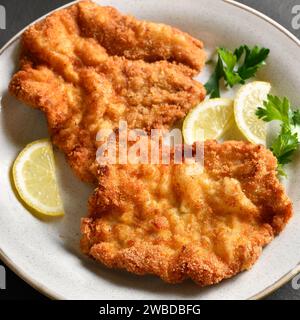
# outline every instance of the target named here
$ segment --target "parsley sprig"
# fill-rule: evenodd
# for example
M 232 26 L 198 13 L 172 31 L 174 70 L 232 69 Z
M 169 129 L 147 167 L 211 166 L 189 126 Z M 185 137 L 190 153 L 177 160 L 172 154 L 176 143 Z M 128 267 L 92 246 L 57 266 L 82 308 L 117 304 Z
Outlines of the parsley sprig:
M 246 80 L 254 76 L 259 68 L 264 64 L 270 50 L 265 48 L 261 48 L 257 46 L 250 48 L 246 45 L 243 45 L 233 51 L 233 52 L 225 48 L 217 48 L 218 60 L 215 69 L 205 86 L 208 95 L 212 98 L 220 97 L 220 92 L 219 83 L 222 78 L 224 78 L 225 84 L 227 86 L 232 87 L 236 84 L 244 84 Z
M 278 136 L 273 142 L 271 146 L 271 150 L 276 157 L 278 161 L 278 173 L 281 175 L 286 176 L 286 175 L 283 169 L 284 165 L 292 161 L 292 156 L 298 148 L 300 142 L 299 139 L 298 134 L 295 130 L 296 126 L 300 126 L 300 110 L 292 111 L 291 105 L 289 100 L 285 97 L 282 99 L 276 96 L 268 95 L 267 101 L 264 101 L 264 106 L 257 109 L 256 114 L 259 118 L 267 122 L 277 120 L 281 122 L 281 128 L 280 132 Z

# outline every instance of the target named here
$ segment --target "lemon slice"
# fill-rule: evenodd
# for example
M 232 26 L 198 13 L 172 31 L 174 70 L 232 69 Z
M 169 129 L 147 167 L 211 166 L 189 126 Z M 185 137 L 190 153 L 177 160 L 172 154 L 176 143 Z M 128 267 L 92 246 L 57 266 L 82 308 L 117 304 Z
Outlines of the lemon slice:
M 214 99 L 210 99 L 203 102 L 198 105 L 192 110 L 189 113 L 185 119 L 183 125 L 183 136 L 186 144 L 191 144 L 196 141 L 201 141 L 209 139 L 217 139 L 221 137 L 231 125 L 234 120 L 233 115 L 233 100 L 225 98 L 218 98 Z
M 255 113 L 258 107 L 263 107 L 263 101 L 267 99 L 267 96 L 270 91 L 271 87 L 270 83 L 260 81 L 256 81 L 245 85 L 240 88 L 236 96 L 234 103 L 234 112 L 236 123 L 238 127 L 245 137 L 251 142 L 258 144 L 266 145 L 266 135 L 267 127 L 265 122 L 257 117 Z
M 47 139 L 43 139 L 34 142 L 26 146 L 24 150 L 19 154 L 14 163 L 12 173 L 15 186 L 19 195 L 26 205 L 33 209 L 38 213 L 45 216 L 59 216 L 64 215 L 64 211 L 57 184 L 55 173 L 55 168 L 53 151 L 51 142 Z

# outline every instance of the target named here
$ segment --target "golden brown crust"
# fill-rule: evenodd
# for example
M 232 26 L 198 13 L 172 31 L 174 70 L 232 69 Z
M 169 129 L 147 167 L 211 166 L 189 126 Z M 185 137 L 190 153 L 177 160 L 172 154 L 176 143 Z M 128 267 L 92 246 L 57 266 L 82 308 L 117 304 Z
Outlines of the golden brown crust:
M 121 120 L 126 120 L 129 128 L 152 129 L 172 126 L 177 120 L 182 119 L 191 108 L 204 99 L 206 91 L 202 85 L 192 79 L 196 69 L 199 70 L 204 58 L 201 42 L 184 33 L 170 27 L 139 21 L 131 17 L 123 16 L 114 9 L 107 7 L 100 7 L 88 1 L 84 1 L 65 9 L 54 13 L 26 30 L 22 38 L 21 70 L 14 75 L 9 88 L 10 92 L 24 102 L 45 112 L 53 142 L 65 153 L 70 164 L 81 179 L 87 181 L 96 181 L 96 166 L 95 161 L 97 132 L 103 128 L 115 129 Z M 195 60 L 197 65 L 194 70 L 190 62 Z M 100 33 L 105 35 L 102 40 Z M 130 49 L 134 42 L 134 48 Z
M 179 30 L 164 24 L 148 22 L 149 21 L 140 21 L 131 16 L 121 14 L 114 7 L 101 7 L 88 1 L 85 1 L 79 4 L 79 22 L 82 26 L 82 30 L 85 36 L 89 36 L 96 37 L 100 44 L 105 47 L 108 53 L 112 55 L 124 56 L 131 60 L 136 60 L 141 59 L 150 62 L 161 60 L 174 61 L 185 64 L 198 72 L 203 68 L 205 60 L 205 55 L 202 42 Z
M 258 258 L 263 247 L 267 244 L 284 228 L 292 213 L 292 205 L 276 176 L 276 160 L 271 152 L 262 147 L 250 143 L 233 141 L 220 144 L 214 141 L 206 141 L 204 151 L 204 172 L 189 175 L 188 164 L 154 165 L 113 165 L 103 168 L 99 186 L 90 200 L 90 216 L 82 220 L 82 239 L 81 244 L 83 252 L 111 268 L 122 268 L 137 274 L 155 274 L 168 282 L 175 283 L 190 278 L 200 285 L 210 285 L 250 268 Z
M 291 215 L 291 204 L 276 176 L 276 159 L 265 148 L 242 142 L 227 142 L 221 145 L 209 140 L 205 145 L 205 172 L 197 177 L 186 174 L 187 165 L 131 165 L 103 167 L 100 171 L 95 160 L 96 148 L 96 133 L 103 128 L 116 129 L 120 120 L 126 120 L 130 128 L 169 128 L 205 97 L 205 90 L 202 85 L 192 79 L 193 75 L 203 67 L 205 57 L 201 42 L 180 31 L 165 25 L 139 21 L 134 18 L 122 15 L 111 7 L 99 7 L 87 0 L 57 12 L 31 27 L 24 34 L 22 40 L 21 70 L 13 76 L 9 91 L 26 103 L 45 112 L 53 142 L 65 153 L 70 164 L 81 179 L 100 183 L 90 201 L 90 216 L 82 220 L 82 251 L 111 268 L 122 268 L 137 274 L 156 274 L 166 281 L 174 283 L 190 278 L 201 285 L 213 284 L 251 267 L 259 256 L 263 246 L 270 242 L 284 227 Z

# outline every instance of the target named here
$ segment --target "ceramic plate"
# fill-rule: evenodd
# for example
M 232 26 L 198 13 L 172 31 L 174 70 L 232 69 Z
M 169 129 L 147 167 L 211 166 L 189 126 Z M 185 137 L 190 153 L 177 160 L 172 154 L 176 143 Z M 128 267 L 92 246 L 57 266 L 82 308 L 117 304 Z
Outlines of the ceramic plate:
M 281 285 L 299 270 L 300 248 L 300 156 L 296 157 L 290 169 L 289 179 L 285 183 L 289 195 L 294 203 L 294 216 L 283 233 L 265 248 L 261 257 L 251 270 L 212 287 L 200 288 L 190 281 L 177 285 L 169 285 L 152 276 L 138 277 L 125 272 L 107 269 L 83 256 L 79 249 L 80 231 L 79 233 L 80 218 L 86 214 L 88 196 L 92 189 L 81 182 L 74 176 L 61 153 L 56 153 L 58 175 L 66 212 L 64 219 L 44 221 L 39 220 L 29 213 L 16 198 L 10 182 L 10 168 L 18 152 L 28 143 L 48 136 L 45 119 L 42 113 L 24 106 L 8 94 L 7 89 L 10 79 L 16 68 L 20 34 L 10 41 L 0 53 L 0 68 L 1 72 L 0 85 L 0 181 L 1 189 L 0 212 L 0 256 L 19 276 L 44 294 L 57 299 L 232 299 L 243 299 L 260 297 Z M 294 105 L 300 106 L 299 90 L 300 86 L 300 45 L 298 40 L 279 25 L 265 16 L 245 6 L 226 1 L 188 0 L 183 1 L 161 0 L 113 0 L 109 1 L 101 0 L 101 4 L 115 6 L 124 13 L 133 15 L 142 19 L 166 23 L 179 28 L 204 41 L 207 51 L 212 53 L 216 46 L 234 48 L 245 43 L 249 45 L 257 44 L 270 48 L 271 52 L 267 65 L 258 75 L 258 79 L 270 81 L 278 94 L 289 96 Z M 199 79 L 203 81 L 207 79 L 210 70 L 206 70 Z

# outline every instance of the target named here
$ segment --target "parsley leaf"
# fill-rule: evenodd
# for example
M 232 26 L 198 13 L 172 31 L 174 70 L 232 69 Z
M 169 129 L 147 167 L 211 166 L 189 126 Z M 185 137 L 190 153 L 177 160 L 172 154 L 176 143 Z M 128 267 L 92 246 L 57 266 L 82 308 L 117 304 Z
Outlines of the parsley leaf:
M 272 142 L 271 150 L 278 160 L 278 164 L 284 165 L 291 162 L 293 153 L 298 149 L 298 143 L 299 145 L 298 137 L 297 133 L 292 133 L 291 128 L 284 125 L 283 125 L 280 133 L 273 143 Z
M 234 51 L 234 55 L 237 57 L 237 61 L 239 61 L 244 52 L 244 47 L 243 45 L 241 46 L 240 47 L 235 49 Z
M 219 82 L 219 81 L 223 76 L 223 72 L 222 63 L 219 57 L 215 70 L 212 74 L 205 86 L 207 93 L 207 94 L 211 96 L 211 98 L 215 98 L 220 97 Z
M 254 76 L 259 68 L 266 63 L 265 62 L 265 61 L 269 54 L 270 50 L 265 48 L 260 48 L 257 46 L 251 49 L 245 45 L 244 47 L 245 53 L 245 57 L 243 65 L 240 66 L 238 70 L 240 77 L 244 80 L 248 79 Z
M 219 48 L 217 51 L 220 59 L 221 59 L 223 70 L 224 76 L 226 83 L 227 86 L 228 84 L 231 88 L 232 87 L 236 84 L 241 82 L 241 78 L 237 72 L 235 70 L 236 65 L 237 61 L 237 56 L 235 55 L 230 51 L 224 48 Z
M 291 108 L 289 100 L 285 97 L 284 97 L 282 101 L 281 101 L 279 97 L 270 95 L 268 95 L 268 100 L 264 101 L 264 108 L 260 107 L 257 109 L 256 114 L 259 118 L 267 122 L 273 121 L 274 120 L 278 120 L 283 122 L 284 123 L 288 123 L 290 122 L 291 114 Z
M 264 107 L 259 107 L 256 112 L 256 115 L 261 119 L 267 122 L 276 120 L 281 122 L 281 128 L 280 132 L 278 136 L 273 142 L 271 146 L 271 150 L 276 157 L 278 161 L 278 166 L 277 170 L 279 175 L 287 176 L 286 175 L 283 168 L 285 164 L 292 162 L 292 156 L 298 148 L 300 141 L 297 133 L 293 130 L 295 126 L 300 124 L 300 110 L 292 111 L 291 105 L 289 100 L 285 97 L 281 99 L 275 96 L 269 95 L 266 101 L 264 101 Z
M 299 125 L 300 125 L 300 110 L 295 110 L 297 111 L 294 111 L 292 118 L 294 126 Z
M 260 48 L 256 46 L 251 49 L 246 45 L 243 45 L 233 51 L 233 52 L 225 48 L 218 48 L 217 51 L 218 57 L 218 61 L 215 70 L 208 81 L 205 85 L 208 94 L 213 98 L 220 96 L 219 82 L 223 77 L 225 82 L 226 86 L 232 87 L 237 84 L 243 84 L 248 79 L 254 76 L 259 68 L 264 64 L 267 57 L 269 53 L 269 49 L 264 48 Z M 243 55 L 244 57 L 243 62 L 240 61 Z

